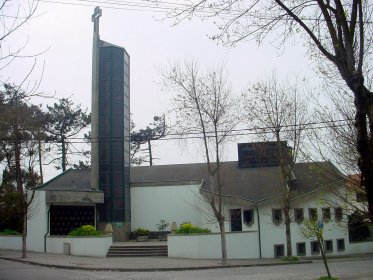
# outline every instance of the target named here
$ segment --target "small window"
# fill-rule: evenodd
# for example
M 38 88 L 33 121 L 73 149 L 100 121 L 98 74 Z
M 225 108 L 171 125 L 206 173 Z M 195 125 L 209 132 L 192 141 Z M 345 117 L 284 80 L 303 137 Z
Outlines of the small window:
M 360 191 L 358 192 L 356 192 L 356 201 L 359 202 L 366 202 L 367 200 L 367 194 Z
M 275 244 L 274 247 L 274 256 L 275 258 L 279 258 L 284 257 L 284 245 L 282 244 Z
M 328 253 L 333 252 L 333 244 L 332 240 L 325 240 L 324 242 L 325 252 Z
M 331 219 L 331 213 L 330 208 L 323 208 L 322 211 L 323 221 L 325 222 L 329 222 Z
M 337 251 L 345 251 L 345 240 L 343 239 L 337 239 Z
M 309 219 L 312 220 L 316 220 L 318 219 L 317 208 L 309 208 Z
M 247 210 L 244 210 L 243 213 L 244 222 L 246 225 L 250 226 L 254 223 L 253 210 L 251 209 Z
M 304 219 L 304 212 L 302 208 L 298 208 L 294 209 L 295 222 L 298 223 L 302 223 Z
M 311 241 L 311 252 L 314 256 L 315 255 L 320 253 L 320 248 L 318 242 L 319 241 Z
M 272 211 L 273 219 L 273 223 L 277 225 L 281 223 L 282 221 L 282 210 L 280 209 L 273 209 Z
M 339 222 L 342 221 L 343 217 L 343 213 L 342 208 L 339 207 L 334 209 L 335 215 L 335 221 Z
M 242 222 L 241 213 L 241 209 L 230 209 L 231 227 L 231 231 L 234 232 L 238 231 L 242 231 Z
M 297 243 L 296 246 L 297 252 L 297 256 L 305 256 L 306 254 L 306 245 L 303 241 L 302 243 Z

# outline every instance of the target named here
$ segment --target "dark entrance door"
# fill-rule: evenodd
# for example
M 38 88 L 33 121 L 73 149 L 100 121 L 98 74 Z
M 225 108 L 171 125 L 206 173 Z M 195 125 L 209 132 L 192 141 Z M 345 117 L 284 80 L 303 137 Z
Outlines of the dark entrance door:
M 70 231 L 83 225 L 95 225 L 95 210 L 94 206 L 70 206 L 50 205 L 50 235 L 67 235 Z

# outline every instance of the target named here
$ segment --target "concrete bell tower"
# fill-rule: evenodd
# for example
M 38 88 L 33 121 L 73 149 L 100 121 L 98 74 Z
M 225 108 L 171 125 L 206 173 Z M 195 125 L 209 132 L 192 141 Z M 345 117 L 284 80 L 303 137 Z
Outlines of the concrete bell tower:
M 92 129 L 91 134 L 92 138 L 91 149 L 91 188 L 104 191 L 104 204 L 98 206 L 98 224 L 101 231 L 110 223 L 113 228 L 113 241 L 123 241 L 129 239 L 130 225 L 130 190 L 129 186 L 130 178 L 130 58 L 125 48 L 100 40 L 99 29 L 99 21 L 103 11 L 97 6 L 92 17 L 92 22 L 94 23 L 93 38 L 92 65 Z

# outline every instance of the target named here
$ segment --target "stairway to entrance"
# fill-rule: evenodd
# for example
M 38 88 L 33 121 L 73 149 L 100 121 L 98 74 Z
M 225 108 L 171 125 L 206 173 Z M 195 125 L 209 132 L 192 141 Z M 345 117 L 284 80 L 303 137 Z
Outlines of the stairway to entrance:
M 115 243 L 110 247 L 106 257 L 145 257 L 164 256 L 168 256 L 168 251 L 167 242 L 158 242 L 155 244 L 150 244 L 147 242 L 142 243 L 136 242 L 137 243 L 127 242 L 122 243 Z

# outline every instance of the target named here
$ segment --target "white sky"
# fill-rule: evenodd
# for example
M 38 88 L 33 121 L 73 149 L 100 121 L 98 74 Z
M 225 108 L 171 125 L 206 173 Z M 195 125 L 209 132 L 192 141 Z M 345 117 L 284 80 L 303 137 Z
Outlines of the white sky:
M 216 29 L 213 24 L 197 19 L 186 21 L 172 28 L 172 21 L 156 21 L 163 15 L 148 12 L 121 10 L 102 8 L 103 14 L 100 20 L 100 33 L 101 39 L 126 48 L 131 58 L 131 109 L 136 125 L 141 128 L 152 121 L 152 117 L 167 110 L 167 93 L 161 91 L 161 80 L 158 68 L 164 67 L 171 61 L 192 58 L 198 61 L 202 67 L 217 66 L 224 62 L 234 89 L 238 94 L 249 85 L 267 77 L 275 69 L 280 78 L 292 77 L 296 75 L 300 77 L 306 76 L 310 82 L 317 81 L 316 75 L 302 45 L 305 41 L 293 42 L 287 45 L 284 51 L 275 49 L 268 41 L 258 47 L 254 41 L 243 42 L 234 48 L 226 48 L 209 39 L 206 35 L 212 35 Z M 39 90 L 47 94 L 55 94 L 59 98 L 71 96 L 75 104 L 80 104 L 90 112 L 91 92 L 91 56 L 93 24 L 91 18 L 95 4 L 87 7 L 40 2 L 37 12 L 38 16 L 32 19 L 6 42 L 14 47 L 29 41 L 23 55 L 31 55 L 46 51 L 37 57 L 37 66 L 29 80 L 33 82 L 38 80 L 44 63 L 44 73 Z M 177 144 L 163 141 L 153 145 L 154 156 L 161 159 L 155 164 L 181 163 L 203 161 L 196 149 L 196 145 L 190 145 L 187 150 L 182 150 Z M 1 73 L 1 77 L 17 84 L 24 78 L 31 64 L 32 59 L 18 59 Z M 227 150 L 225 160 L 237 160 L 236 143 L 232 143 L 232 147 Z M 56 172 L 51 170 L 47 175 L 49 179 Z

